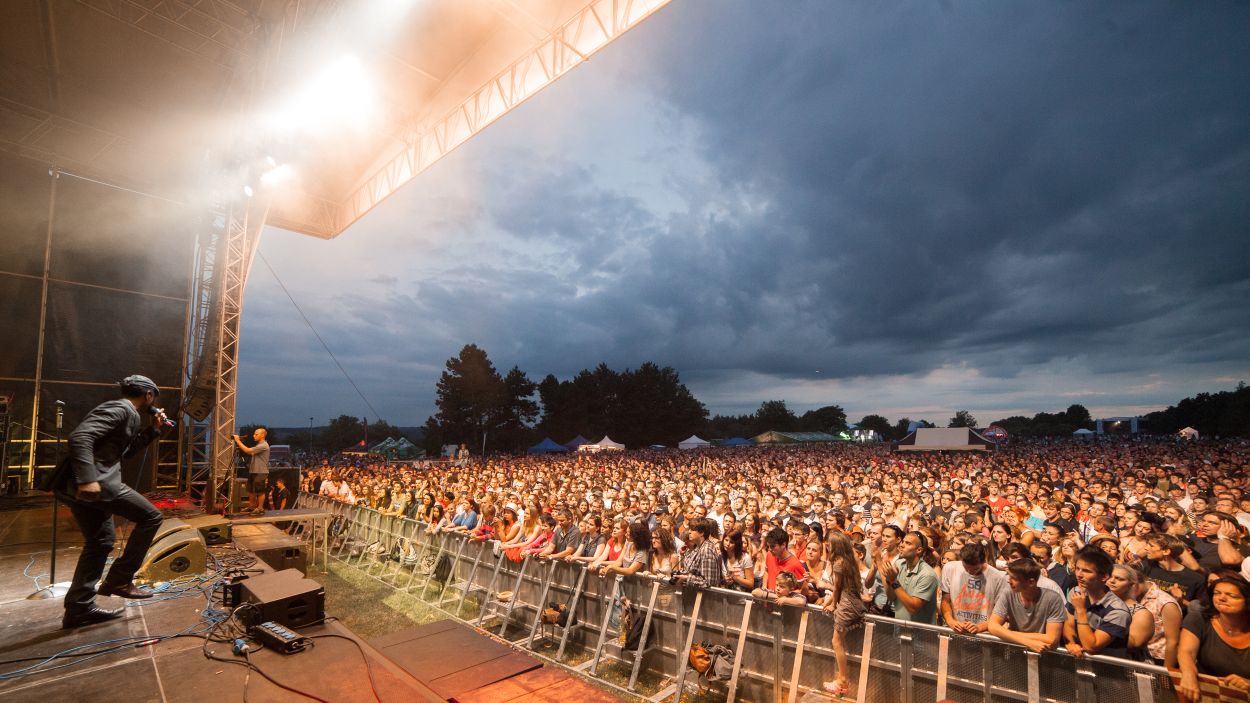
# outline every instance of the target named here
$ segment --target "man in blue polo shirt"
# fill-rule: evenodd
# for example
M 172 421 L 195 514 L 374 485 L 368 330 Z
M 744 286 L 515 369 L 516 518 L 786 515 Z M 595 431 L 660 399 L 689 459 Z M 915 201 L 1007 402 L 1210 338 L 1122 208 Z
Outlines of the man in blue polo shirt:
M 1093 654 L 1121 657 L 1127 657 L 1128 632 L 1131 617 L 1123 601 L 1107 589 L 1106 582 L 1112 572 L 1114 564 L 1110 556 L 1097 547 L 1086 547 L 1075 555 L 1073 572 L 1078 584 L 1070 592 L 1064 631 L 1067 651 L 1072 655 Z

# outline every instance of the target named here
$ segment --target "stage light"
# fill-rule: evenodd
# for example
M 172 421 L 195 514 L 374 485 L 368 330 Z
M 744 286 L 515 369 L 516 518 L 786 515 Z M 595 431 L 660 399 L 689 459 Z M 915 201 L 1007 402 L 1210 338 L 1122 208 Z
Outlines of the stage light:
M 261 176 L 260 181 L 261 185 L 270 188 L 281 185 L 289 181 L 295 172 L 289 164 L 281 164 L 272 168 Z
M 359 58 L 351 54 L 342 56 L 325 67 L 279 108 L 268 115 L 266 121 L 269 127 L 285 137 L 309 134 L 315 135 L 342 128 L 362 131 L 367 128 L 375 110 L 376 98 L 374 86 Z
M 249 185 L 245 185 L 242 190 L 246 197 L 251 198 L 254 194 L 253 188 Z

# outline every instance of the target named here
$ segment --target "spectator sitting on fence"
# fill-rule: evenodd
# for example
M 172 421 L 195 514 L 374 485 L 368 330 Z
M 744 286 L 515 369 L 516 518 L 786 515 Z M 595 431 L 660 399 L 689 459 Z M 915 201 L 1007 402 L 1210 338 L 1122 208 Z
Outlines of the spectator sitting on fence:
M 1076 657 L 1086 653 L 1122 657 L 1127 656 L 1130 615 L 1122 600 L 1107 589 L 1106 582 L 1112 573 L 1113 562 L 1110 556 L 1096 547 L 1087 547 L 1076 554 L 1074 570 L 1078 585 L 1070 591 L 1064 633 L 1068 652 Z
M 723 582 L 724 567 L 718 538 L 712 521 L 702 517 L 689 519 L 686 523 L 688 549 L 681 555 L 680 566 L 681 572 L 672 577 L 680 584 L 700 588 L 720 586 Z
M 989 617 L 1000 594 L 1008 588 L 1006 576 L 993 566 L 988 565 L 985 547 L 975 541 L 965 544 L 960 551 L 958 560 L 948 563 L 942 570 L 940 579 L 941 593 L 941 612 L 945 624 L 956 632 L 966 634 L 978 634 L 989 630 Z
M 1203 608 L 1192 608 L 1185 618 L 1180 636 L 1178 659 L 1181 676 L 1178 692 L 1188 701 L 1198 701 L 1201 697 L 1198 674 L 1217 677 L 1224 686 L 1250 692 L 1250 583 L 1236 574 L 1217 578 L 1207 586 Z

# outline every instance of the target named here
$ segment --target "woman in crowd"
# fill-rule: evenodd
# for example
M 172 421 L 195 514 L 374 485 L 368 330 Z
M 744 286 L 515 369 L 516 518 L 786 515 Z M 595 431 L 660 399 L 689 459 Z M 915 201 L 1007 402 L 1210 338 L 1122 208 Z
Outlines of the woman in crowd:
M 603 565 L 618 562 L 625 548 L 629 533 L 629 523 L 622 519 L 614 521 L 604 549 L 596 558 L 589 563 L 588 567 L 592 572 L 600 569 Z
M 1149 611 L 1154 619 L 1154 631 L 1147 645 L 1147 652 L 1155 664 L 1172 669 L 1177 669 L 1177 651 L 1179 643 L 1182 614 L 1180 605 L 1175 597 L 1162 589 L 1150 579 L 1143 579 L 1137 588 L 1137 602 Z
M 814 538 L 809 540 L 804 547 L 800 560 L 806 572 L 810 574 L 817 575 L 821 574 L 825 569 L 824 546 L 822 542 Z
M 434 495 L 429 492 L 424 492 L 421 496 L 421 501 L 420 506 L 417 511 L 416 519 L 421 522 L 430 523 L 432 522 L 431 514 L 435 505 Z
M 540 528 L 537 537 L 529 542 L 521 548 L 521 555 L 522 557 L 539 555 L 551 540 L 554 534 L 556 523 L 555 517 L 548 513 L 542 513 L 539 518 Z
M 726 586 L 731 589 L 749 592 L 755 588 L 754 561 L 746 549 L 744 536 L 742 530 L 736 530 L 722 537 L 722 554 L 727 574 Z
M 521 525 L 513 539 L 499 543 L 498 549 L 510 560 L 516 562 L 523 558 L 523 550 L 529 546 L 541 536 L 543 526 L 540 518 L 541 511 L 527 510 L 521 520 Z
M 1195 703 L 1201 699 L 1198 674 L 1216 677 L 1227 687 L 1250 692 L 1250 585 L 1240 576 L 1228 575 L 1217 578 L 1207 586 L 1206 599 L 1202 608 L 1192 608 L 1183 621 L 1178 653 L 1178 662 L 1181 673 L 1181 679 L 1178 691 L 1185 700 Z
M 651 533 L 651 551 L 649 572 L 666 580 L 677 567 L 679 562 L 679 557 L 674 537 L 668 529 L 659 525 L 656 530 Z
M 820 574 L 819 582 L 821 587 L 828 589 L 829 593 L 822 603 L 823 610 L 831 616 L 834 622 L 832 641 L 837 668 L 834 680 L 823 684 L 824 690 L 836 696 L 845 696 L 850 690 L 845 639 L 847 633 L 861 626 L 865 610 L 861 587 L 863 578 L 860 572 L 859 563 L 849 539 L 840 533 L 830 534 L 828 542 L 829 552 L 824 570 Z
M 1148 655 L 1147 646 L 1155 634 L 1154 614 L 1137 600 L 1137 595 L 1144 578 L 1139 570 L 1131 566 L 1117 563 L 1106 583 L 1108 590 L 1122 600 L 1130 613 L 1129 629 L 1127 643 L 1129 658 L 1139 661 L 1147 661 Z
M 636 520 L 628 525 L 629 538 L 619 555 L 617 559 L 606 562 L 599 567 L 598 573 L 601 578 L 611 574 L 632 575 L 648 568 L 651 552 L 651 533 L 645 520 Z
M 435 504 L 430 514 L 429 524 L 425 530 L 427 534 L 436 534 L 451 524 L 451 520 L 446 514 L 445 509 L 440 505 Z
M 602 518 L 596 514 L 587 514 L 582 520 L 579 528 L 581 536 L 579 546 L 572 554 L 566 557 L 566 561 L 584 563 L 589 563 L 594 561 L 602 555 L 606 548 L 607 539 L 602 533 Z
M 990 530 L 989 555 L 988 562 L 1002 572 L 1009 560 L 1005 552 L 1008 545 L 1017 540 L 1018 531 L 1014 531 L 1008 523 L 999 521 L 993 524 Z

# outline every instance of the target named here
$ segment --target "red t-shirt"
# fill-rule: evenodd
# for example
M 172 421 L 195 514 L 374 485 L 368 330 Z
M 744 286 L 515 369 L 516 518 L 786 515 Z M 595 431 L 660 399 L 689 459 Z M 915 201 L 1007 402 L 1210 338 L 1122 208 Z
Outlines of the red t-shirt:
M 805 568 L 796 555 L 790 553 L 784 561 L 778 561 L 772 552 L 768 552 L 766 556 L 766 577 L 765 588 L 773 590 L 776 586 L 776 576 L 783 571 L 791 572 L 798 581 L 802 581 L 806 576 Z

